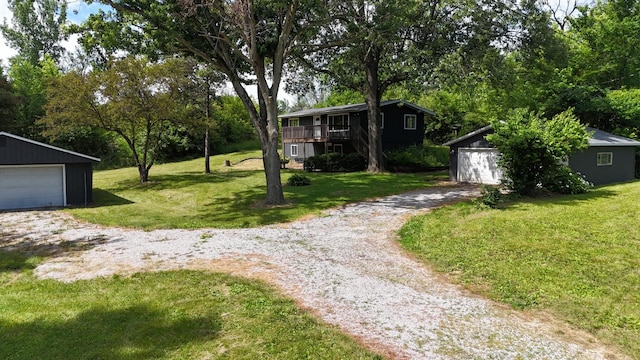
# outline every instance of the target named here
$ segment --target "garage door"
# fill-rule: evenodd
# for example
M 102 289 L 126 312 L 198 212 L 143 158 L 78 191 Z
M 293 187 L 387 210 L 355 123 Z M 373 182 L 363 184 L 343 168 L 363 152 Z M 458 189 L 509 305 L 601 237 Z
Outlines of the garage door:
M 30 167 L 0 167 L 0 209 L 14 209 L 44 207 L 55 206 L 61 206 L 65 205 L 64 188 L 63 166 Z
M 488 184 L 499 184 L 502 177 L 502 173 L 497 164 L 499 153 L 496 149 L 464 149 L 460 148 L 458 154 L 458 165 L 457 176 L 459 182 L 479 183 Z

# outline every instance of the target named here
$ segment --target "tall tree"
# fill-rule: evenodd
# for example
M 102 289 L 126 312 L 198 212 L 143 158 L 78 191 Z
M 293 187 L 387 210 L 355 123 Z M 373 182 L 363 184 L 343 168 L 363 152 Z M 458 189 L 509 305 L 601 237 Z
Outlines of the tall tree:
M 368 111 L 368 172 L 378 172 L 384 170 L 380 126 L 380 103 L 386 91 L 393 85 L 409 80 L 421 79 L 420 88 L 424 87 L 434 69 L 445 55 L 458 51 L 467 56 L 484 51 L 508 32 L 511 18 L 509 1 L 430 0 L 426 1 L 402 0 L 393 2 L 377 0 L 334 1 L 330 6 L 333 20 L 319 33 L 315 43 L 304 50 L 300 57 L 305 65 L 318 72 L 327 74 L 339 85 L 363 93 Z
M 17 50 L 20 56 L 35 65 L 47 55 L 57 63 L 65 50 L 59 43 L 66 38 L 63 29 L 66 19 L 66 13 L 67 5 L 65 0 L 8 0 L 8 6 L 13 14 L 12 25 L 9 25 L 6 21 L 0 26 L 0 30 L 10 46 Z
M 287 60 L 292 51 L 308 32 L 313 32 L 320 2 L 315 0 L 284 1 L 250 0 L 227 1 L 213 0 L 175 0 L 160 2 L 145 0 L 100 0 L 123 13 L 136 14 L 141 20 L 140 25 L 149 36 L 168 38 L 177 43 L 184 50 L 194 54 L 204 61 L 209 63 L 217 70 L 225 74 L 250 115 L 261 142 L 267 189 L 265 204 L 280 204 L 284 202 L 280 173 L 280 161 L 278 151 L 278 96 Z M 257 108 L 249 94 L 248 86 L 254 84 L 257 88 Z
M 86 75 L 76 72 L 70 72 L 53 81 L 48 91 L 47 114 L 41 121 L 46 125 L 48 134 L 54 136 L 58 133 L 64 133 L 70 128 L 81 126 L 95 126 L 114 132 L 124 139 L 132 152 L 139 174 L 140 182 L 147 182 L 149 178 L 149 171 L 160 154 L 166 132 L 170 128 L 173 120 L 180 117 L 180 113 L 183 109 L 180 102 L 181 96 L 180 90 L 185 80 L 185 70 L 184 63 L 178 59 L 169 59 L 157 64 L 150 64 L 144 59 L 137 59 L 131 56 L 122 60 L 114 62 L 104 71 L 94 71 Z
M 5 131 L 12 132 L 12 127 L 16 117 L 16 108 L 18 104 L 18 100 L 15 95 L 13 85 L 8 80 L 1 68 L 0 69 L 0 131 Z

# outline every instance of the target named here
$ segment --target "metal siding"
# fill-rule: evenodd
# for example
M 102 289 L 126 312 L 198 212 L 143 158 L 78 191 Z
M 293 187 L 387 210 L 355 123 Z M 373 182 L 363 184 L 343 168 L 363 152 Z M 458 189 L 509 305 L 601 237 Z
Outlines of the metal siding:
M 450 166 L 449 170 L 450 180 L 457 181 L 458 173 L 457 175 L 458 167 L 458 153 L 460 148 L 491 148 L 495 147 L 486 140 L 485 136 L 493 132 L 493 130 L 491 129 L 485 132 L 479 133 L 472 137 L 463 140 L 450 146 Z
M 384 130 L 382 128 L 382 142 L 384 150 L 406 147 L 414 145 L 422 145 L 424 138 L 424 114 L 406 106 L 399 107 L 395 104 L 381 108 L 385 118 Z M 416 130 L 404 130 L 404 114 L 412 114 L 417 115 Z
M 582 151 L 573 154 L 569 160 L 569 166 L 575 171 L 580 173 L 585 176 L 586 180 L 596 185 L 600 185 L 612 183 L 630 181 L 635 179 L 635 159 L 636 147 L 591 147 Z M 613 161 L 612 165 L 606 166 L 597 166 L 596 160 L 598 152 L 609 152 L 613 153 Z
M 68 164 L 66 167 L 66 182 L 67 204 L 70 205 L 83 205 L 92 203 L 92 163 L 85 163 L 83 164 Z
M 0 148 L 0 165 L 16 165 L 39 164 L 83 163 L 89 160 L 75 155 L 56 150 L 5 136 L 2 137 L 6 140 L 6 146 Z

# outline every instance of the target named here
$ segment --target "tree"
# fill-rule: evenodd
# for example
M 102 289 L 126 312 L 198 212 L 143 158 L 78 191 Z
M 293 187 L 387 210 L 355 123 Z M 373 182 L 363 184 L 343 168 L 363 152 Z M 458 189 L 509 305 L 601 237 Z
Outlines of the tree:
M 504 181 L 509 188 L 520 194 L 529 195 L 535 192 L 541 186 L 553 190 L 562 189 L 557 185 L 559 181 L 575 184 L 580 184 L 579 179 L 563 164 L 574 151 L 588 147 L 589 136 L 584 127 L 573 114 L 570 109 L 549 120 L 543 119 L 538 115 L 525 109 L 516 109 L 503 121 L 493 121 L 492 126 L 494 133 L 487 136 L 487 140 L 496 146 L 501 153 L 499 164 L 504 171 Z
M 7 125 L 11 132 L 17 135 L 37 140 L 42 140 L 41 132 L 41 128 L 36 121 L 45 115 L 44 106 L 46 102 L 46 98 L 47 82 L 52 78 L 59 76 L 59 70 L 52 59 L 47 55 L 35 65 L 28 60 L 19 56 L 12 58 L 9 73 L 14 89 L 14 93 L 18 100 L 15 119 L 12 123 Z
M 149 181 L 149 171 L 158 157 L 167 131 L 171 126 L 173 120 L 180 117 L 180 113 L 183 109 L 180 102 L 180 90 L 185 80 L 184 63 L 178 59 L 168 59 L 156 64 L 149 64 L 146 59 L 137 59 L 130 56 L 119 61 L 113 62 L 105 71 L 94 71 L 86 75 L 76 72 L 70 72 L 54 80 L 48 90 L 47 95 L 46 116 L 41 120 L 47 129 L 47 134 L 53 136 L 78 126 L 97 126 L 105 130 L 114 132 L 125 140 L 133 155 L 141 183 Z
M 17 50 L 20 56 L 34 66 L 47 55 L 57 63 L 65 50 L 59 43 L 66 38 L 62 28 L 66 21 L 66 1 L 56 0 L 8 0 L 8 6 L 13 14 L 12 27 L 6 21 L 0 26 L 0 30 L 10 46 Z
M 18 100 L 14 93 L 13 85 L 7 79 L 3 71 L 0 71 L 0 131 L 12 132 L 12 126 L 14 123 L 16 116 L 16 111 Z
M 227 1 L 209 0 L 177 0 L 162 2 L 146 0 L 101 0 L 120 12 L 138 15 L 139 25 L 150 37 L 169 38 L 184 50 L 211 64 L 215 69 L 225 74 L 248 112 L 260 139 L 262 149 L 267 189 L 265 204 L 284 204 L 280 172 L 280 160 L 278 152 L 278 96 L 287 59 L 299 42 L 304 40 L 307 34 L 314 31 L 320 2 L 313 0 L 284 1 L 250 0 Z M 257 86 L 257 106 L 249 95 L 248 87 L 251 83 Z

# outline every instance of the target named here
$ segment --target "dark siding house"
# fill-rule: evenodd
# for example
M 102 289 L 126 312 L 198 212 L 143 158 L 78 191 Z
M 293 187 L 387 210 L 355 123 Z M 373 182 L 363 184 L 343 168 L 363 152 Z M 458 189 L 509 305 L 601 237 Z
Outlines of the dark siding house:
M 101 159 L 70 151 L 0 131 L 0 210 L 63 206 L 74 205 L 86 205 L 92 202 L 93 164 Z
M 591 134 L 588 148 L 574 153 L 568 160 L 569 167 L 584 176 L 586 180 L 596 185 L 600 185 L 633 180 L 635 176 L 635 155 L 640 142 L 593 128 L 587 128 L 587 132 Z M 444 144 L 450 147 L 450 177 L 452 181 L 493 184 L 499 183 L 502 177 L 502 173 L 497 164 L 499 153 L 484 137 L 494 131 L 489 125 Z
M 294 161 L 300 162 L 309 157 L 327 153 L 337 152 L 344 153 L 358 152 L 364 156 L 368 155 L 368 121 L 366 104 L 358 104 L 303 110 L 281 115 L 283 154 Z M 383 150 L 390 150 L 415 145 L 421 145 L 424 137 L 425 117 L 436 115 L 432 111 L 401 100 L 390 100 L 381 102 L 382 117 L 381 124 Z

